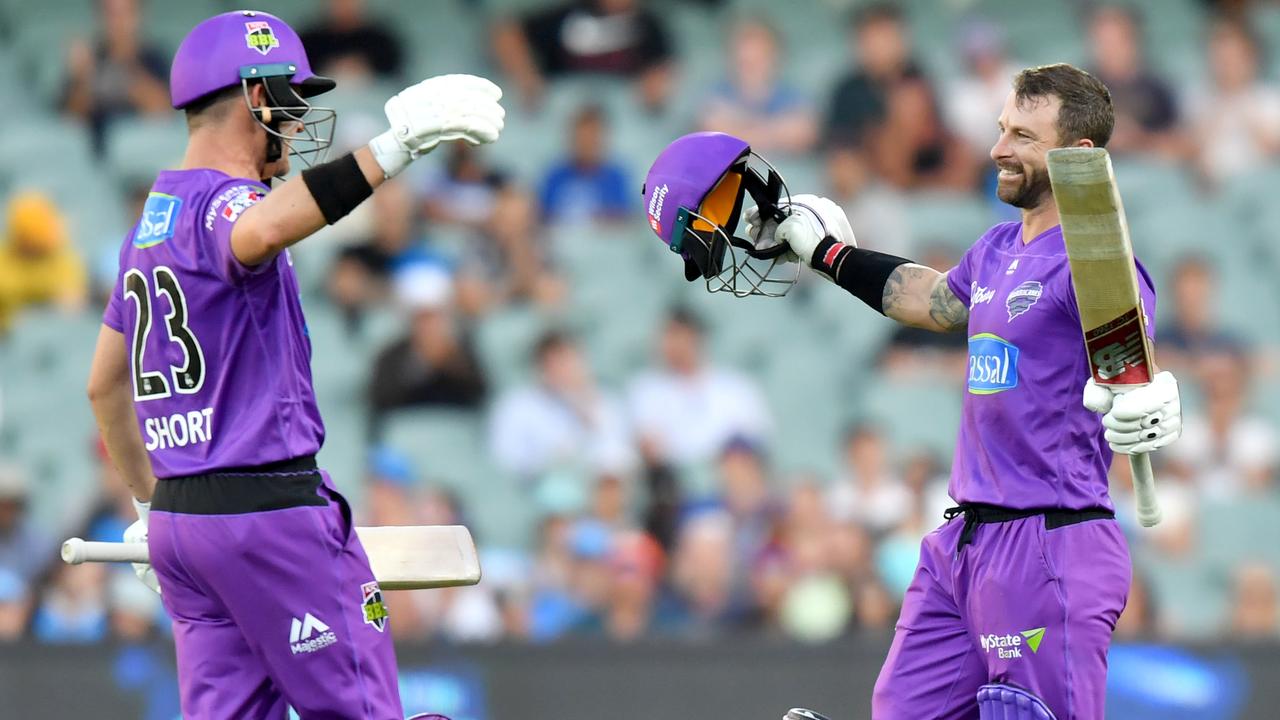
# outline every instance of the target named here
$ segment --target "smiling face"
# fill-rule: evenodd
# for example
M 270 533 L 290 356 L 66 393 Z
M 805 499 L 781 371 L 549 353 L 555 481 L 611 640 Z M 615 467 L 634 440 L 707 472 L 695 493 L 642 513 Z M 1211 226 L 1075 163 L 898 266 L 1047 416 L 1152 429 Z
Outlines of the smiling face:
M 1000 136 L 989 153 L 998 168 L 997 195 L 1001 201 L 1022 209 L 1033 209 L 1052 197 L 1046 157 L 1049 149 L 1060 145 L 1057 123 L 1061 102 L 1055 95 L 1034 97 L 1019 101 L 1015 93 L 1010 92 L 998 121 Z
M 1047 151 L 1056 147 L 1105 147 L 1114 129 L 1114 110 L 1109 92 L 1104 84 L 1086 72 L 1068 64 L 1059 63 L 1025 69 L 1016 76 L 998 121 L 1000 136 L 989 153 L 999 170 L 997 194 L 1002 201 L 1026 211 L 1052 207 L 1053 199 L 1047 168 Z

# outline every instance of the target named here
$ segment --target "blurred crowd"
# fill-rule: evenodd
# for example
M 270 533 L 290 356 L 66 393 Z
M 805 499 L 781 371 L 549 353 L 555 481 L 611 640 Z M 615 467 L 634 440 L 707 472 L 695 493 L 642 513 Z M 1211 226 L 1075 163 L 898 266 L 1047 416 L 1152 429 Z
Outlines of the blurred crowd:
M 466 642 L 600 635 L 624 641 L 649 636 L 765 632 L 821 642 L 863 629 L 891 629 L 923 535 L 942 521 L 949 458 L 902 443 L 874 422 L 851 420 L 835 448 L 837 473 L 780 472 L 773 463 L 776 418 L 758 377 L 709 353 L 710 324 L 700 311 L 675 303 L 663 308 L 648 366 L 626 378 L 602 378 L 577 332 L 553 321 L 570 301 L 571 285 L 549 239 L 588 225 L 593 231 L 641 223 L 638 169 L 617 158 L 609 109 L 589 102 L 576 109 L 563 129 L 567 151 L 531 180 L 506 170 L 500 142 L 490 153 L 455 144 L 379 191 L 365 209 L 329 232 L 322 281 L 305 303 L 336 312 L 353 343 L 376 315 L 396 314 L 396 336 L 372 354 L 357 401 L 368 449 L 358 520 L 363 524 L 455 524 L 479 513 L 383 438 L 386 421 L 405 409 L 436 407 L 472 413 L 484 424 L 491 463 L 511 477 L 540 518 L 526 543 L 484 548 L 485 580 L 479 587 L 387 595 L 396 636 Z M 680 87 L 681 58 L 660 8 L 640 0 L 576 0 L 518 14 L 496 12 L 488 23 L 491 70 L 524 113 L 540 113 L 550 87 L 566 78 L 604 75 L 632 85 L 639 106 L 660 118 L 678 92 L 701 98 L 685 130 L 715 129 L 739 135 L 767 157 L 817 159 L 820 186 L 794 190 L 829 195 L 846 209 L 861 244 L 948 269 L 957 256 L 911 235 L 909 216 L 920 192 L 959 193 L 996 202 L 988 150 L 1011 77 L 1021 67 L 997 18 L 970 19 L 955 29 L 957 78 L 936 79 L 917 58 L 905 12 L 892 3 L 853 3 L 848 26 L 847 69 L 818 97 L 788 81 L 788 48 L 768 15 L 724 12 L 723 72 L 708 88 Z M 1195 404 L 1181 440 L 1159 457 L 1167 521 L 1154 532 L 1131 532 L 1137 566 L 1131 598 L 1118 630 L 1122 637 L 1280 637 L 1277 553 L 1231 559 L 1213 551 L 1205 508 L 1277 508 L 1277 427 L 1250 402 L 1261 381 L 1274 381 L 1273 349 L 1225 329 L 1221 278 L 1211 256 L 1188 255 L 1159 277 L 1158 355 Z M 1191 170 L 1206 199 L 1242 175 L 1276 165 L 1280 152 L 1280 88 L 1269 75 L 1248 2 L 1208 3 L 1201 55 L 1204 86 L 1186 87 L 1148 65 L 1141 13 L 1122 4 L 1078 3 L 1086 62 L 1113 92 L 1118 117 L 1111 152 Z M 122 568 L 55 564 L 55 534 L 115 541 L 134 517 L 126 489 L 95 442 L 84 442 L 97 461 L 98 486 L 73 528 L 38 527 L 27 510 L 35 478 L 16 458 L 0 466 L 0 640 L 28 636 L 56 644 L 168 633 L 159 601 Z M 98 0 L 98 36 L 70 43 L 57 111 L 82 123 L 99 154 L 112 121 L 167 112 L 167 49 L 151 44 L 139 0 Z M 19 189 L 7 197 L 0 254 L 0 334 L 32 306 L 98 314 L 116 269 L 80 252 L 55 197 Z M 318 70 L 345 82 L 409 80 L 398 29 L 354 0 L 332 0 L 313 18 L 294 18 Z M 881 339 L 874 361 L 885 378 L 944 380 L 962 393 L 966 340 L 902 328 Z M 530 345 L 523 381 L 500 381 L 475 336 L 478 323 L 516 306 L 553 318 Z M 1204 620 L 1186 587 L 1221 586 L 1226 603 Z M 1131 517 L 1126 466 L 1117 462 L 1112 483 L 1122 518 Z M 145 197 L 145 182 L 129 189 L 132 218 Z M 848 313 L 869 313 L 850 298 Z

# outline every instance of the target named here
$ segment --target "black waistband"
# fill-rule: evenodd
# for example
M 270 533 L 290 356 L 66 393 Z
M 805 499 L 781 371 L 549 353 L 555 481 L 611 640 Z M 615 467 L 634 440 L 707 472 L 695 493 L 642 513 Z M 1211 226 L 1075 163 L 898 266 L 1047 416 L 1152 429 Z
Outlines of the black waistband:
M 230 468 L 197 475 L 169 478 L 158 481 L 152 501 L 152 510 L 180 513 L 214 515 L 251 513 L 309 505 L 322 506 L 328 503 L 317 491 L 322 481 L 314 456 L 306 456 L 259 466 Z
M 1103 508 L 1094 508 L 1083 510 L 1068 510 L 1053 508 L 1021 509 L 1012 509 L 978 503 L 967 503 L 944 510 L 944 518 L 949 521 L 960 515 L 964 515 L 965 519 L 957 547 L 957 553 L 967 544 L 971 544 L 977 525 L 981 524 L 1005 522 L 1037 516 L 1043 516 L 1046 530 L 1050 530 L 1092 520 L 1115 518 L 1114 512 Z

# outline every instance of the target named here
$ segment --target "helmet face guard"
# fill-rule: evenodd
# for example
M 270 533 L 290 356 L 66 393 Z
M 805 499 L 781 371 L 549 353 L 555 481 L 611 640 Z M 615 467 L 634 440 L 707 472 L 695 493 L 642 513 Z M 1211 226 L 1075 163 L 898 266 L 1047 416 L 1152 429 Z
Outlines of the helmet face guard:
M 336 111 L 330 108 L 313 106 L 289 83 L 293 70 L 289 64 L 247 66 L 241 69 L 241 83 L 245 101 L 256 121 L 268 134 L 266 161 L 275 162 L 281 158 L 285 149 L 306 167 L 311 167 L 324 161 L 332 141 L 336 125 Z M 264 105 L 254 109 L 250 100 L 250 84 L 253 79 L 262 79 L 265 95 Z
M 286 149 L 306 167 L 321 162 L 332 140 L 336 116 L 333 109 L 310 106 L 306 99 L 333 89 L 335 81 L 314 74 L 300 37 L 288 24 L 270 13 L 244 10 L 223 13 L 200 22 L 186 35 L 175 53 L 170 70 L 170 99 L 174 109 L 182 109 L 221 90 L 241 88 L 250 111 L 267 133 L 267 162 L 279 161 Z M 251 84 L 259 80 L 266 90 L 263 105 L 255 109 L 248 101 Z
M 650 225 L 672 250 L 684 258 L 686 280 L 703 280 L 709 292 L 728 292 L 738 297 L 759 296 L 780 297 L 786 294 L 798 279 L 800 268 L 787 261 L 787 246 L 779 241 L 764 247 L 736 235 L 745 199 L 749 195 L 760 210 L 762 220 L 779 222 L 787 216 L 782 208 L 791 195 L 777 170 L 740 140 L 721 133 L 695 133 L 676 140 L 655 161 L 645 185 Z

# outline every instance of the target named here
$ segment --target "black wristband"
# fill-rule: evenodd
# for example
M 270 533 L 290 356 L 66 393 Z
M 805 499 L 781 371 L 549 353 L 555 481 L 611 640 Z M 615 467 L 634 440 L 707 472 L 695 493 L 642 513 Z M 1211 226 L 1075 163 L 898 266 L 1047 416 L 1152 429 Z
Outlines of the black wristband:
M 327 223 L 331 225 L 347 215 L 372 194 L 373 190 L 353 154 L 349 153 L 332 161 L 315 166 L 302 171 L 301 176 Z
M 898 267 L 911 261 L 900 257 L 843 244 L 828 236 L 820 242 L 814 252 L 811 262 L 812 267 L 880 313 L 884 315 L 883 304 L 884 288 L 893 271 Z

